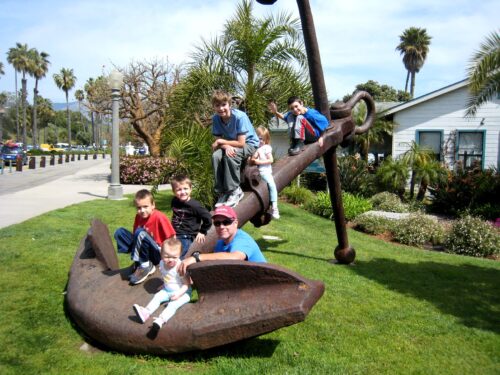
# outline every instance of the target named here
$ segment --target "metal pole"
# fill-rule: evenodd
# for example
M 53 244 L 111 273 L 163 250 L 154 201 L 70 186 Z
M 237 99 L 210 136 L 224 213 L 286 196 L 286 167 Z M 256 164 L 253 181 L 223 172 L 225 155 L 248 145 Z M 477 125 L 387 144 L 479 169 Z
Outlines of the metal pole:
M 302 25 L 305 45 L 306 49 L 313 93 L 316 108 L 331 121 L 330 113 L 326 89 L 317 39 L 312 14 L 308 0 L 297 0 L 298 7 Z M 340 175 L 338 170 L 336 152 L 336 145 L 325 153 L 324 157 L 325 167 L 334 217 L 337 236 L 339 244 L 334 252 L 335 257 L 339 263 L 347 264 L 353 262 L 355 257 L 355 252 L 353 248 L 349 246 L 342 201 L 342 195 L 340 181 Z
M 111 178 L 111 182 L 108 188 L 108 199 L 115 200 L 122 199 L 123 195 L 123 188 L 120 184 L 119 174 L 120 176 L 119 167 L 119 108 L 120 88 L 112 88 L 112 143 Z

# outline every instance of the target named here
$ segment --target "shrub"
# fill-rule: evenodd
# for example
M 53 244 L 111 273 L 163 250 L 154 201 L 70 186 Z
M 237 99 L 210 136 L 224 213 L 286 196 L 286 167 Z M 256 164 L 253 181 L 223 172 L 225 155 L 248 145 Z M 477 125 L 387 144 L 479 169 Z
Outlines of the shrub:
M 343 200 L 344 210 L 345 217 L 347 221 L 351 221 L 355 219 L 359 215 L 372 209 L 372 204 L 369 199 L 364 198 L 348 193 L 343 192 L 342 196 Z
M 496 218 L 500 209 L 499 205 L 494 205 L 492 210 L 486 209 L 481 209 L 486 205 L 491 204 L 492 198 L 500 196 L 500 173 L 495 169 L 481 170 L 480 166 L 469 169 L 459 167 L 456 171 L 450 172 L 447 180 L 428 187 L 431 193 L 432 207 L 433 211 L 446 214 L 456 215 L 466 210 L 479 214 L 486 219 L 492 220 Z
M 120 182 L 124 184 L 153 184 L 162 174 L 164 177 L 160 183 L 168 183 L 169 179 L 176 167 L 175 162 L 168 158 L 160 157 L 134 157 L 130 156 L 120 158 Z M 164 172 L 168 170 L 168 174 Z
M 284 197 L 287 201 L 293 204 L 302 205 L 306 204 L 306 203 L 314 198 L 314 194 L 309 190 L 303 187 L 298 186 L 294 184 L 284 188 L 281 192 L 280 196 Z
M 383 211 L 401 213 L 405 212 L 409 212 L 409 207 L 401 202 L 401 200 L 398 195 L 388 192 L 382 192 L 373 196 L 370 200 L 372 204 L 374 209 Z
M 388 218 L 382 217 L 368 213 L 363 213 L 355 218 L 354 222 L 356 229 L 357 229 L 369 234 L 381 234 L 388 231 L 392 231 L 394 225 L 393 220 Z
M 330 198 L 328 193 L 322 192 L 318 192 L 315 197 L 309 201 L 304 205 L 306 210 L 319 216 L 325 217 L 331 219 L 333 216 L 333 212 Z
M 353 156 L 338 157 L 338 165 L 341 185 L 343 190 L 352 194 L 360 196 L 369 197 L 375 193 L 375 175 L 370 173 L 370 168 L 367 162 Z
M 346 221 L 351 221 L 358 215 L 367 211 L 371 210 L 372 206 L 368 199 L 363 198 L 344 192 L 342 195 L 344 210 L 344 214 Z M 325 192 L 318 192 L 314 198 L 305 205 L 306 210 L 323 217 L 330 218 L 334 217 L 329 194 Z
M 326 173 L 302 173 L 300 176 L 301 187 L 302 186 L 314 192 L 323 191 L 327 190 L 327 184 Z
M 408 217 L 400 220 L 394 225 L 393 230 L 394 239 L 400 243 L 413 246 L 422 247 L 427 243 L 431 243 L 434 245 L 441 244 L 444 239 L 444 230 L 437 220 L 431 218 L 422 214 L 412 214 Z
M 490 224 L 477 217 L 469 216 L 465 216 L 455 222 L 449 234 L 445 240 L 445 249 L 448 252 L 479 257 L 483 256 L 487 256 L 500 253 L 500 233 Z

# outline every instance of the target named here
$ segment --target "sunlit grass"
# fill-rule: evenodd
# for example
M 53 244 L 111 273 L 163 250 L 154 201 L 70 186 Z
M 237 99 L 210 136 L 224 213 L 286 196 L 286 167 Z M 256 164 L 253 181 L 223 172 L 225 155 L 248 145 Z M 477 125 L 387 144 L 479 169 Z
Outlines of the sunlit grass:
M 500 294 L 498 290 L 500 279 L 500 262 L 433 252 L 384 242 L 354 231 L 349 231 L 349 239 L 357 253 L 355 265 L 338 267 L 330 262 L 337 242 L 333 223 L 286 204 L 280 204 L 281 219 L 261 228 L 244 227 L 258 242 L 269 261 L 289 268 L 309 278 L 322 280 L 326 286 L 325 293 L 304 322 L 257 338 L 206 351 L 166 357 L 125 355 L 106 351 L 85 352 L 79 349 L 85 342 L 64 312 L 64 291 L 70 266 L 80 241 L 87 231 L 90 220 L 96 216 L 106 223 L 112 233 L 119 226 L 131 227 L 134 211 L 131 199 L 120 201 L 96 200 L 54 211 L 17 225 L 0 230 L 0 263 L 1 279 L 0 298 L 0 373 L 107 374 L 207 373 L 228 374 L 374 374 L 385 373 L 458 374 L 498 374 L 500 370 Z M 170 195 L 162 192 L 157 199 L 157 206 L 170 216 Z M 129 258 L 119 255 L 122 266 L 128 265 Z M 263 235 L 278 236 L 280 240 L 265 240 Z

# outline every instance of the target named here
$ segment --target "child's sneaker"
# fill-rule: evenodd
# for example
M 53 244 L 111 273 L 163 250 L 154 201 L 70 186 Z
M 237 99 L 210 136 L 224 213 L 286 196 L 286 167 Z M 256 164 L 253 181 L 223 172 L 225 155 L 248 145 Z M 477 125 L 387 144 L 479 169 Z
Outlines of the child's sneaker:
M 224 193 L 221 193 L 219 196 L 218 200 L 215 205 L 216 208 L 221 206 L 225 205 L 229 195 Z
M 272 213 L 271 214 L 274 219 L 279 219 L 280 217 L 279 211 L 276 207 L 275 209 L 272 209 Z
M 163 326 L 164 322 L 162 318 L 156 318 L 153 322 L 153 327 L 158 330 Z
M 240 187 L 239 187 L 233 191 L 229 196 L 228 200 L 225 203 L 225 205 L 229 207 L 233 207 L 237 205 L 242 198 L 244 197 L 244 193 Z
M 135 311 L 141 322 L 141 323 L 145 323 L 148 319 L 150 317 L 150 313 L 149 310 L 137 304 L 134 304 L 133 307 Z

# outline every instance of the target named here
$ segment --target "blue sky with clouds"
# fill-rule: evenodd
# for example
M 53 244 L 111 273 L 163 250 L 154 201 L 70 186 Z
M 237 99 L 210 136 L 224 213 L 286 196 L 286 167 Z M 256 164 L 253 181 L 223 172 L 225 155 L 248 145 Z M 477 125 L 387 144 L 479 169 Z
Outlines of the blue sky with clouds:
M 78 80 L 75 89 L 82 88 L 88 78 L 109 73 L 113 66 L 125 66 L 132 61 L 156 58 L 168 59 L 172 63 L 179 64 L 189 60 L 189 54 L 202 38 L 210 38 L 221 33 L 224 23 L 235 11 L 237 0 L 72 0 L 0 0 L 0 60 L 4 65 L 5 75 L 0 76 L 0 91 L 14 91 L 14 71 L 6 60 L 6 52 L 18 42 L 48 53 L 51 64 L 47 77 L 40 82 L 40 94 L 56 102 L 65 102 L 64 93 L 57 89 L 51 76 L 63 67 L 73 69 Z M 395 49 L 402 31 L 411 26 L 426 28 L 432 39 L 427 61 L 416 79 L 416 95 L 418 96 L 464 79 L 470 57 L 489 33 L 500 29 L 500 1 L 496 0 L 363 0 L 310 0 L 312 7 L 329 98 L 334 101 L 353 91 L 356 85 L 370 79 L 404 90 L 406 74 L 400 55 Z M 254 3 L 255 15 L 264 15 L 287 10 L 298 17 L 296 0 L 278 0 L 272 7 Z M 32 87 L 30 78 L 28 101 L 32 99 Z M 70 101 L 74 98 L 74 90 L 70 94 Z

